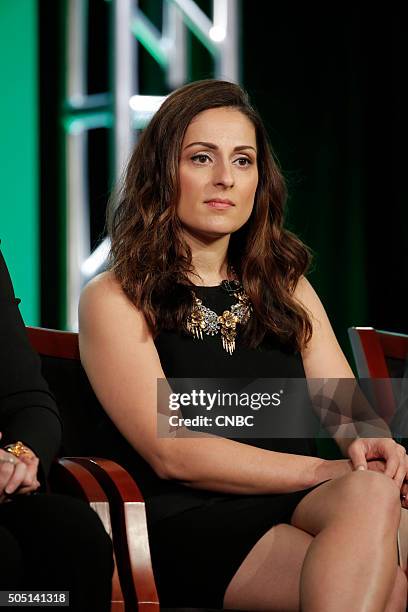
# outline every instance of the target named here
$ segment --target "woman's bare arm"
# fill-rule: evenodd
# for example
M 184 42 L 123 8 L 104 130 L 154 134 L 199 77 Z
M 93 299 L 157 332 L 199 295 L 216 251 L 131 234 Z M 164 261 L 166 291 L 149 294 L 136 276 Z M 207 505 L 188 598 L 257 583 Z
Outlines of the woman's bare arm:
M 375 437 L 393 437 L 387 425 L 374 411 L 360 390 L 350 367 L 338 343 L 327 315 L 321 301 L 308 280 L 302 276 L 295 291 L 295 297 L 308 311 L 311 317 L 313 329 L 312 337 L 306 348 L 302 352 L 302 356 L 305 373 L 311 387 L 315 384 L 322 389 L 328 404 L 333 400 L 333 406 L 337 406 L 341 412 L 337 416 L 343 416 L 344 425 L 335 427 L 336 432 L 332 435 L 345 456 L 348 447 L 358 434 L 365 437 L 370 437 L 370 433 Z M 357 416 L 362 420 L 358 422 L 353 419 Z M 323 384 L 323 379 L 329 379 Z
M 104 273 L 92 281 L 85 289 L 81 297 L 79 314 L 81 359 L 93 387 L 103 407 L 124 436 L 135 449 L 152 467 L 161 478 L 178 480 L 187 486 L 229 493 L 250 494 L 289 492 L 310 487 L 326 479 L 339 476 L 351 470 L 348 460 L 328 461 L 318 458 L 270 451 L 254 447 L 221 437 L 188 433 L 190 437 L 165 438 L 157 436 L 157 379 L 165 378 L 154 342 L 143 315 L 130 302 L 111 273 Z

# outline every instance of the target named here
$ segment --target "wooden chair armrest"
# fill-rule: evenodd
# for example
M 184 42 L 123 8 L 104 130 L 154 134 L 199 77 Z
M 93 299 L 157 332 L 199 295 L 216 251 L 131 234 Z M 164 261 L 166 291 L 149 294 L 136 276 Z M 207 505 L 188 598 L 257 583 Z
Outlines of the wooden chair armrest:
M 126 601 L 134 599 L 137 610 L 145 612 L 158 612 L 160 608 L 151 561 L 144 499 L 139 488 L 133 479 L 123 467 L 110 460 L 93 457 L 74 457 L 69 460 L 82 466 L 86 466 L 101 485 L 111 502 L 111 512 L 114 535 L 116 528 L 119 537 L 112 540 L 116 543 L 118 561 L 125 561 L 123 569 L 128 577 L 128 587 L 125 592 Z
M 52 492 L 70 495 L 88 502 L 99 517 L 108 535 L 112 538 L 112 529 L 110 509 L 110 504 L 105 492 L 91 471 L 87 469 L 86 464 L 82 465 L 66 458 L 61 458 L 54 462 L 52 466 L 49 480 Z M 125 603 L 122 589 L 119 578 L 115 552 L 114 553 L 114 568 L 112 580 L 111 612 L 125 612 Z
M 138 502 L 144 504 L 144 498 L 136 482 L 122 466 L 112 460 L 96 457 L 68 457 L 69 460 L 83 466 L 91 472 L 104 489 L 113 486 L 112 491 L 115 495 L 117 490 L 122 502 Z

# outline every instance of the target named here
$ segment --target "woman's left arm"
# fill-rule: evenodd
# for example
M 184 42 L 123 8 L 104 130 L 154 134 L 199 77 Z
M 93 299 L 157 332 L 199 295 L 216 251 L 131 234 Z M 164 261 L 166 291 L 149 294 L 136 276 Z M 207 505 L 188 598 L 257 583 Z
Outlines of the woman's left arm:
M 306 376 L 312 387 L 321 389 L 334 408 L 339 407 L 341 414 L 337 414 L 337 423 L 333 436 L 344 455 L 350 458 L 355 469 L 370 468 L 378 469 L 381 460 L 385 461 L 385 473 L 396 481 L 400 489 L 407 474 L 407 464 L 405 448 L 394 441 L 390 430 L 387 425 L 373 410 L 360 390 L 351 368 L 346 359 L 336 338 L 325 310 L 318 296 L 310 283 L 305 277 L 301 277 L 296 288 L 294 296 L 309 313 L 313 329 L 312 338 L 302 352 L 302 358 Z M 357 423 L 353 418 L 356 413 L 356 402 L 365 417 Z M 375 437 L 366 437 L 369 426 L 375 430 Z M 359 437 L 359 422 L 365 437 Z M 373 459 L 372 467 L 368 462 Z

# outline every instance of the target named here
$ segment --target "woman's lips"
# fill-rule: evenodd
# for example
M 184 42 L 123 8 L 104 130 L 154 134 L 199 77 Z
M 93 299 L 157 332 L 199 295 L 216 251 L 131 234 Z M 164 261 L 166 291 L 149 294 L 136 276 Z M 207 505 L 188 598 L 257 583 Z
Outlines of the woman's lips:
M 210 200 L 205 202 L 206 204 L 212 208 L 219 209 L 225 209 L 233 207 L 235 205 L 231 202 L 218 200 Z

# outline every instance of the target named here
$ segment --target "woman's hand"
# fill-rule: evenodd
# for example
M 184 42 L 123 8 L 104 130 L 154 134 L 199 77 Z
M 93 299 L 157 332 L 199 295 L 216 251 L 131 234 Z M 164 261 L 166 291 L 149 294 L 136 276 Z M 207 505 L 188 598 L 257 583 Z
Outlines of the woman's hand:
M 40 484 L 37 478 L 39 459 L 32 453 L 26 455 L 22 455 L 18 458 L 12 454 L 0 448 L 0 502 L 4 501 L 7 495 L 15 494 L 25 494 L 33 492 L 39 488 Z
M 37 474 L 39 462 L 38 458 L 34 455 L 33 457 L 25 457 L 18 458 L 4 450 L 0 450 L 0 501 L 4 501 L 5 497 L 14 493 L 19 494 L 25 494 L 33 492 L 39 488 L 40 484 L 37 478 Z
M 403 508 L 408 508 L 408 476 L 404 480 L 400 489 L 401 504 Z M 368 462 L 368 470 L 378 471 L 384 473 L 386 468 L 386 464 L 384 460 L 373 460 Z M 408 456 L 406 456 L 407 472 L 408 475 Z
M 402 491 L 402 487 L 408 473 L 408 462 L 405 448 L 390 438 L 358 438 L 352 442 L 348 448 L 347 452 L 352 462 L 354 469 L 373 469 L 377 471 L 381 471 L 386 475 L 393 479 L 400 490 Z

